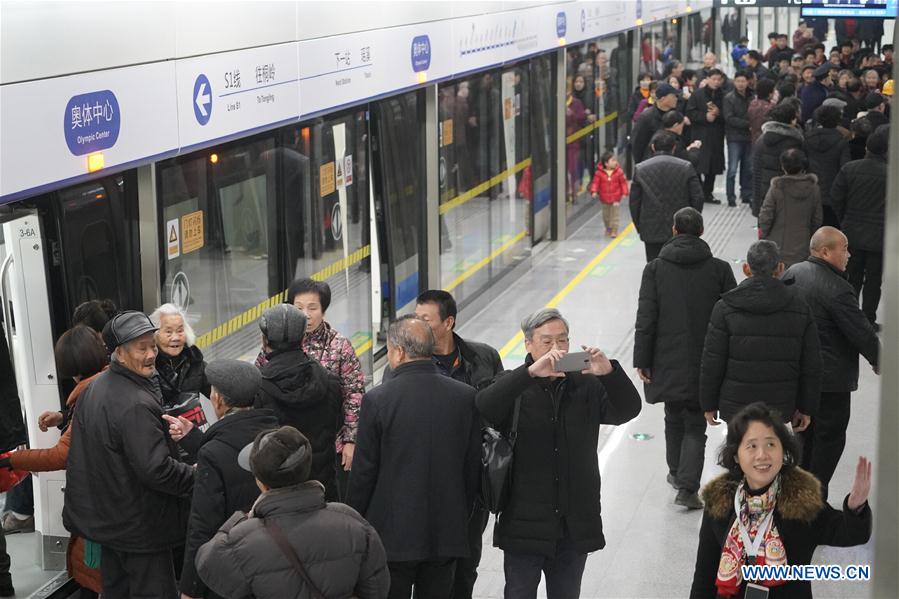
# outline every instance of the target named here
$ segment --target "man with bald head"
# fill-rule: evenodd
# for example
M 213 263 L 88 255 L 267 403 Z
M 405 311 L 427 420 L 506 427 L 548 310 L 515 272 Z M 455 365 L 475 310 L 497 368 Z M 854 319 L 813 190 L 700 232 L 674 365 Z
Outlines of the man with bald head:
M 846 442 L 846 432 L 850 416 L 850 395 L 858 386 L 860 352 L 878 373 L 879 342 L 872 324 L 859 307 L 856 291 L 846 278 L 845 272 L 850 257 L 847 237 L 836 228 L 826 226 L 818 229 L 811 238 L 809 259 L 792 266 L 782 276 L 784 283 L 797 289 L 810 306 L 819 334 L 822 364 L 822 391 L 818 415 L 807 430 L 800 434 L 804 445 L 802 466 L 817 476 L 821 482 L 825 499 L 827 494 L 827 486 L 838 464 Z
M 389 598 L 410 598 L 414 589 L 417 597 L 449 598 L 452 592 L 456 560 L 469 556 L 468 523 L 477 494 L 480 458 L 480 423 L 474 403 L 475 388 L 440 373 L 433 360 L 435 338 L 428 323 L 412 314 L 400 318 L 389 327 L 386 353 L 394 376 L 367 393 L 362 403 L 353 465 L 346 502 L 365 517 L 378 532 L 386 550 L 391 581 Z

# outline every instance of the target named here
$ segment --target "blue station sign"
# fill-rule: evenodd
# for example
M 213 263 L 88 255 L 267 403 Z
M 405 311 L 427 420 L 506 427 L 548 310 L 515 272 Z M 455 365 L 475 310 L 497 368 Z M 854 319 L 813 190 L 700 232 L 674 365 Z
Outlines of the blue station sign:
M 73 96 L 66 104 L 64 118 L 64 132 L 67 145 L 72 155 L 81 156 L 113 147 L 118 139 L 121 123 L 121 114 L 116 95 L 111 90 L 102 90 Z
M 414 72 L 420 72 L 425 71 L 430 67 L 431 57 L 431 42 L 427 35 L 413 37 L 411 48 L 411 63 Z
M 556 16 L 556 33 L 559 38 L 564 38 L 567 32 L 567 16 L 565 12 L 558 12 Z

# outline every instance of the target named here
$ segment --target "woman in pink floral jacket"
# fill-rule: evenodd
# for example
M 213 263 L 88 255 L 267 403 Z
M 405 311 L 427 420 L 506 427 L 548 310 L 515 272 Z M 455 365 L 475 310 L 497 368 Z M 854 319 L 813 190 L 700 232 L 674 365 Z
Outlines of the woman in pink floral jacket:
M 306 278 L 294 281 L 288 289 L 287 303 L 292 303 L 303 311 L 307 318 L 307 329 L 302 344 L 303 351 L 340 379 L 343 399 L 344 425 L 337 435 L 336 447 L 344 473 L 351 469 L 362 398 L 365 392 L 363 371 L 354 349 L 349 340 L 330 326 L 323 318 L 331 300 L 331 289 L 327 283 Z M 261 351 L 255 362 L 257 367 L 261 368 L 268 362 L 265 353 Z

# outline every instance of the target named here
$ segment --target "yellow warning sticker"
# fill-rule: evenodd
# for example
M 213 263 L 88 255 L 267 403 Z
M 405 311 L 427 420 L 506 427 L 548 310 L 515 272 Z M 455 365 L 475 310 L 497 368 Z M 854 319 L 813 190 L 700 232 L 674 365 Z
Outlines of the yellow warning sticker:
M 442 122 L 441 135 L 441 146 L 448 146 L 453 144 L 453 119 L 447 119 Z
M 335 165 L 333 161 L 320 165 L 320 196 L 325 197 L 335 192 Z
M 187 254 L 204 247 L 204 225 L 203 210 L 191 213 L 181 216 L 182 253 Z

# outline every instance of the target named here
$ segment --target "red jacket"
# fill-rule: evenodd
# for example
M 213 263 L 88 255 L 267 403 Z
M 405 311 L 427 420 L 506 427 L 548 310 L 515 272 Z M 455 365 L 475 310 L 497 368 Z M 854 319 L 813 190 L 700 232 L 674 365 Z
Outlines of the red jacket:
M 626 178 L 620 166 L 616 167 L 610 176 L 603 168 L 601 164 L 597 168 L 590 189 L 591 193 L 598 194 L 601 202 L 607 204 L 613 204 L 620 201 L 623 196 L 627 196 L 629 192 Z

